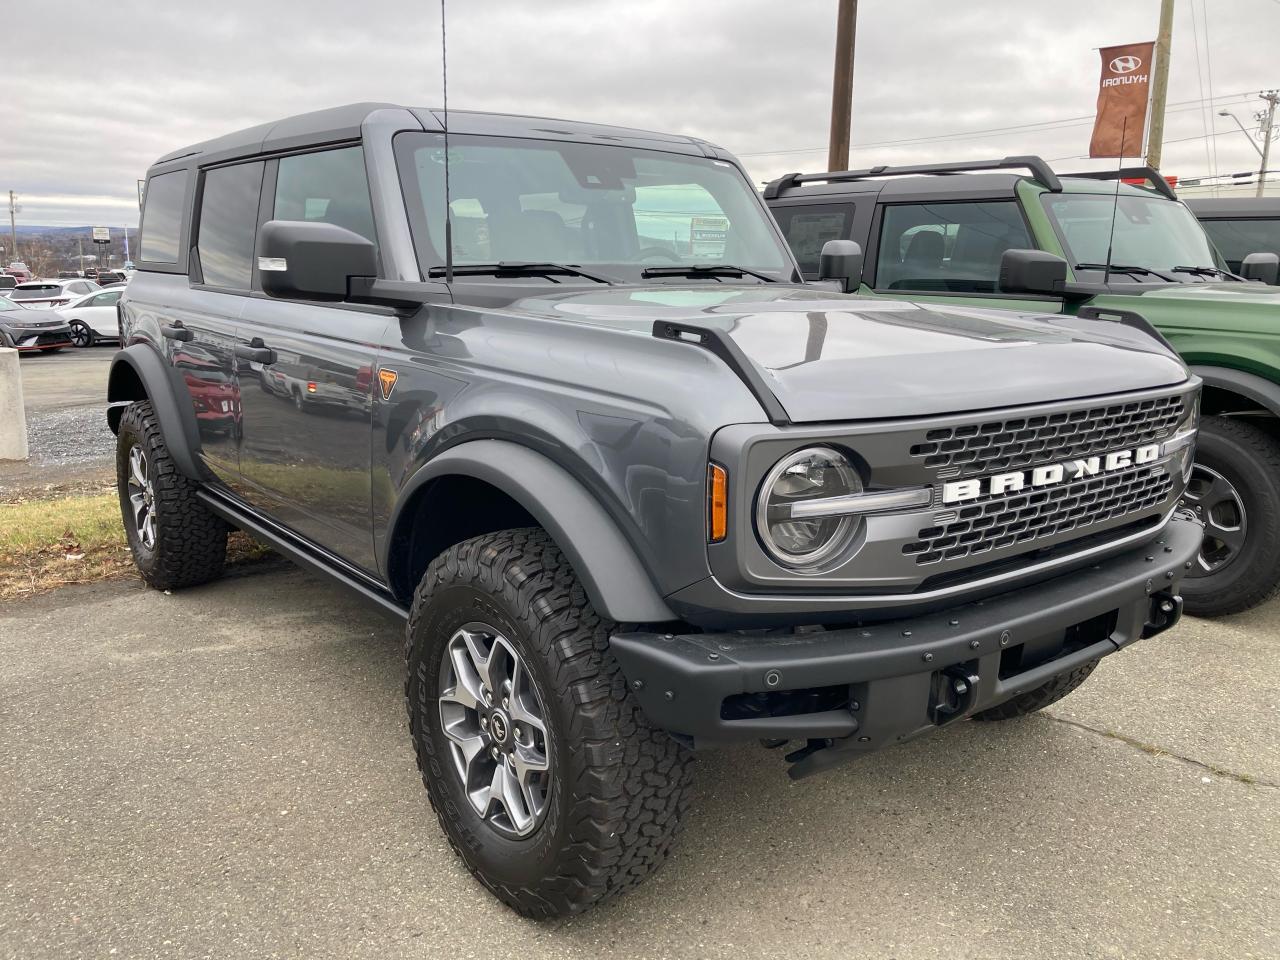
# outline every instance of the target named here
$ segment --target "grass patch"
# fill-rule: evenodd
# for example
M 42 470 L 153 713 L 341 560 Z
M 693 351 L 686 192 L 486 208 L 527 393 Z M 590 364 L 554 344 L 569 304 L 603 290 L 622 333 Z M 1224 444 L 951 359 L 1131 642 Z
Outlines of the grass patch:
M 76 496 L 0 503 L 0 601 L 22 599 L 63 585 L 90 582 L 136 574 L 122 524 L 118 499 L 114 490 L 86 496 Z M 271 552 L 268 548 L 235 531 L 228 545 L 228 563 L 254 562 Z

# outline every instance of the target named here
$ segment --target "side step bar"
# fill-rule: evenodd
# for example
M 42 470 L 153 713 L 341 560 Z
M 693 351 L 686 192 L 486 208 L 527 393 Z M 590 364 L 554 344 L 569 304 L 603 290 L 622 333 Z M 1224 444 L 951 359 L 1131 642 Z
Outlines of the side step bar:
M 286 528 L 249 513 L 233 501 L 207 489 L 200 489 L 197 494 L 199 500 L 210 510 L 233 526 L 266 543 L 299 565 L 335 579 L 384 611 L 405 621 L 409 611 L 381 584 L 363 572 L 332 554 L 305 540 Z

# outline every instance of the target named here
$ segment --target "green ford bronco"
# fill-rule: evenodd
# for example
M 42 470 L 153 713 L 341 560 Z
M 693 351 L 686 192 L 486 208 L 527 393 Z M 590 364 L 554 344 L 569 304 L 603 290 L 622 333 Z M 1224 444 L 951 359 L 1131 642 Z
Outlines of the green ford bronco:
M 1231 271 L 1196 219 L 1161 176 L 1149 168 L 1059 176 L 1038 156 L 1017 156 L 999 160 L 784 176 L 765 186 L 765 198 L 808 278 L 819 279 L 822 246 L 832 240 L 856 242 L 865 258 L 857 291 L 869 296 L 1032 313 L 1093 313 L 1130 323 L 1154 325 L 1204 382 L 1197 463 L 1183 501 L 1202 516 L 1207 530 L 1196 568 L 1183 587 L 1187 612 L 1206 617 L 1238 612 L 1259 604 L 1280 590 L 1280 291 L 1275 253 L 1264 251 L 1241 255 L 1238 274 Z

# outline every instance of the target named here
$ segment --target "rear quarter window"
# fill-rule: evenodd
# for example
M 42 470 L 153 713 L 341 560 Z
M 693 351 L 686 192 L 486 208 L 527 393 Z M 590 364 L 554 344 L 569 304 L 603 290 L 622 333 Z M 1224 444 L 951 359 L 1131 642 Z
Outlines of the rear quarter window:
M 146 186 L 140 243 L 141 249 L 141 259 L 146 262 L 165 264 L 175 264 L 179 262 L 180 240 L 188 172 L 184 170 L 151 177 Z

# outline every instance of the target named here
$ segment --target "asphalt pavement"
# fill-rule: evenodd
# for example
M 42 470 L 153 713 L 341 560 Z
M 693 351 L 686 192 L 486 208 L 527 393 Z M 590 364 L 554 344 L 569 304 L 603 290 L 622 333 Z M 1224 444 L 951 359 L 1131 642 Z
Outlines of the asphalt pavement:
M 562 958 L 637 957 L 957 958 L 1274 958 L 1280 955 L 1280 767 L 1277 644 L 1280 604 L 1218 622 L 1193 621 L 1105 660 L 1086 686 L 1043 714 L 999 724 L 968 723 L 799 783 L 787 780 L 779 755 L 751 746 L 702 755 L 694 813 L 670 865 L 633 894 L 577 918 L 542 924 L 522 920 L 492 899 L 456 862 L 430 809 L 413 763 L 402 703 L 401 627 L 326 583 L 284 565 L 169 596 L 126 581 L 65 589 L 0 612 L 0 957 Z
M 114 346 L 102 346 L 84 349 L 65 349 L 55 354 L 24 354 L 20 361 L 30 454 L 27 463 L 0 462 L 0 497 L 108 478 L 112 471 L 115 443 L 105 419 L 107 379 Z

